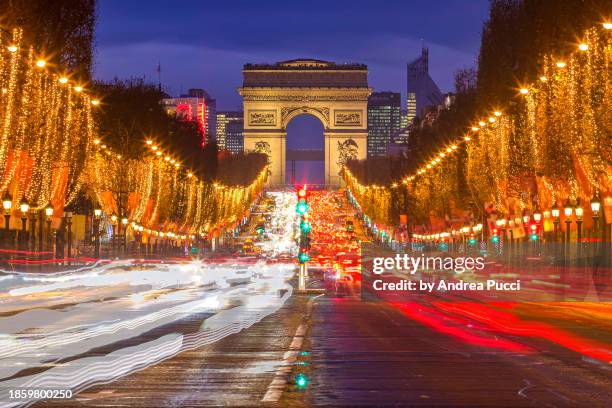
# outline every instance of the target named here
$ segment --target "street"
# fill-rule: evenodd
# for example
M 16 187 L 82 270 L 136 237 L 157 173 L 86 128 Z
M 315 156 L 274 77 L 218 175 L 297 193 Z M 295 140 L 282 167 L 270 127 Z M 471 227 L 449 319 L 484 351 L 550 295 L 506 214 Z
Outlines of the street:
M 599 303 L 503 303 L 436 295 L 420 296 L 413 301 L 363 297 L 359 241 L 368 240 L 362 224 L 347 226 L 353 212 L 342 192 L 310 192 L 310 220 L 315 227 L 308 292 L 299 295 L 290 254 L 295 253 L 295 199 L 293 193 L 269 193 L 238 240 L 247 252 L 231 261 L 221 258 L 166 262 L 118 261 L 61 274 L 6 275 L 1 282 L 5 289 L 1 301 L 2 357 L 2 388 L 47 387 L 71 389 L 76 395 L 70 400 L 41 401 L 35 406 L 141 406 L 213 406 L 222 401 L 229 406 L 291 405 L 364 406 L 605 406 L 612 399 L 609 338 L 612 327 L 610 305 Z M 295 385 L 299 375 L 307 379 L 307 386 Z M 20 406 L 18 402 L 2 406 Z

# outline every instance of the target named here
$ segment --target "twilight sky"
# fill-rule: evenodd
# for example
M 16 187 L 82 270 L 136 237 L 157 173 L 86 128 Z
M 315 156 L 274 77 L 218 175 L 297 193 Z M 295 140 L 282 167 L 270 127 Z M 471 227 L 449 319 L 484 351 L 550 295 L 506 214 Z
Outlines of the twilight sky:
M 488 0 L 326 0 L 278 1 L 274 0 L 226 1 L 99 0 L 96 45 L 95 77 L 107 81 L 115 77 L 145 76 L 147 80 L 157 83 L 156 64 L 161 63 L 163 88 L 173 96 L 190 88 L 205 88 L 217 101 L 218 109 L 241 109 L 241 99 L 236 90 L 241 84 L 241 68 L 244 63 L 272 62 L 302 57 L 315 58 L 340 62 L 359 62 L 368 64 L 370 85 L 375 91 L 400 91 L 404 102 L 406 83 L 406 63 L 419 56 L 422 38 L 430 49 L 430 73 L 443 91 L 453 90 L 453 72 L 458 69 L 475 65 L 482 26 L 488 11 Z

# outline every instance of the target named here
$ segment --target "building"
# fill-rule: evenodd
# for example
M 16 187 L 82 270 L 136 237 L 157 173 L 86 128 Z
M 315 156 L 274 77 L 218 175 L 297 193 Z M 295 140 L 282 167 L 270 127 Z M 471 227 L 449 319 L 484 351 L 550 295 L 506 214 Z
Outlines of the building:
M 423 46 L 421 56 L 407 65 L 407 117 L 410 124 L 416 117 L 423 118 L 425 110 L 427 107 L 442 105 L 444 102 L 444 98 L 440 90 L 433 80 L 429 75 L 428 66 L 428 49 Z
M 202 146 L 215 141 L 216 125 L 216 100 L 211 97 L 204 89 L 189 89 L 188 93 L 175 98 L 163 98 L 162 103 L 163 107 L 169 115 L 175 115 L 184 120 L 197 122 L 201 130 L 202 136 Z
M 235 120 L 229 121 L 226 126 L 225 141 L 225 149 L 229 151 L 233 154 L 243 153 L 244 147 L 244 121 L 242 112 L 238 112 L 240 113 L 240 117 Z
M 373 92 L 368 99 L 368 111 L 367 120 L 368 124 L 367 157 L 386 156 L 388 153 L 388 147 L 390 143 L 396 139 L 399 134 L 401 118 L 401 97 L 400 93 L 388 92 Z
M 404 144 L 408 143 L 410 124 L 408 120 L 408 115 L 407 110 L 402 110 L 400 117 L 400 129 L 396 137 L 392 140 L 392 144 Z
M 241 125 L 243 125 L 243 111 L 219 111 L 216 115 L 216 140 L 220 150 L 227 149 L 226 145 L 227 135 L 227 124 L 231 122 L 240 122 Z

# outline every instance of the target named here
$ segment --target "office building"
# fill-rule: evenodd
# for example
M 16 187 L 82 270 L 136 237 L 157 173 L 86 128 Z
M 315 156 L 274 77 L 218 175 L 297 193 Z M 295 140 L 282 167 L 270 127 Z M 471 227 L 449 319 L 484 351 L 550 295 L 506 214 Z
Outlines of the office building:
M 423 46 L 421 56 L 407 65 L 407 118 L 409 123 L 412 123 L 415 117 L 423 118 L 425 111 L 428 107 L 442 105 L 444 101 L 443 95 L 438 87 L 429 75 L 428 66 L 428 49 Z
M 226 145 L 227 135 L 227 127 L 228 123 L 236 122 L 243 123 L 243 111 L 218 111 L 216 117 L 216 140 L 220 150 L 227 149 Z
M 401 112 L 401 97 L 400 93 L 390 92 L 373 92 L 368 99 L 368 126 L 367 153 L 368 157 L 386 156 L 388 152 L 388 146 L 398 135 L 400 130 Z
M 225 129 L 225 149 L 229 151 L 233 154 L 243 153 L 244 147 L 244 124 L 242 112 L 238 112 L 240 113 L 239 117 L 233 118 L 227 122 Z
M 188 93 L 175 98 L 163 98 L 162 104 L 166 112 L 171 115 L 175 115 L 184 120 L 197 122 L 202 135 L 202 146 L 215 141 L 216 125 L 216 100 L 211 97 L 204 89 L 189 89 Z

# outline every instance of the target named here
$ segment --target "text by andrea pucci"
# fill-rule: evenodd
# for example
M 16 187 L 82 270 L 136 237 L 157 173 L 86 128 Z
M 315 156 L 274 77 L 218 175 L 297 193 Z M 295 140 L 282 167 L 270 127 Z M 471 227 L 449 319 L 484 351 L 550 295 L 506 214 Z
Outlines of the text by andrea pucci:
M 377 256 L 371 257 L 367 263 L 369 278 L 371 289 L 375 291 L 421 292 L 430 293 L 434 292 L 477 291 L 521 291 L 521 280 L 474 279 L 480 273 L 486 269 L 486 261 L 484 257 L 458 256 L 435 256 L 399 254 L 387 257 Z M 470 276 L 470 280 L 461 278 L 467 274 Z

